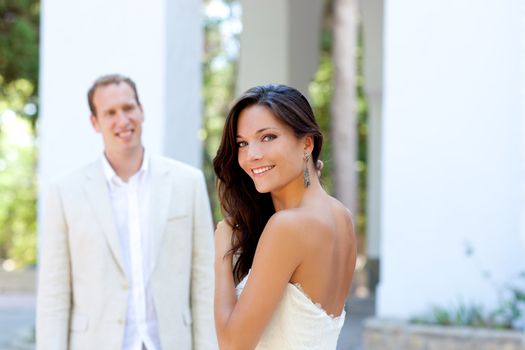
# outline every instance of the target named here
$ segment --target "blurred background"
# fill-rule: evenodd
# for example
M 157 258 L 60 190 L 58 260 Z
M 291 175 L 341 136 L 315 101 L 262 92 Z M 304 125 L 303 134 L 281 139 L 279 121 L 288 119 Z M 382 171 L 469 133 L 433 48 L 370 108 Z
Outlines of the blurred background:
M 40 203 L 50 181 L 100 156 L 103 144 L 90 125 L 86 93 L 93 80 L 102 74 L 122 73 L 135 79 L 145 112 L 144 143 L 147 149 L 201 167 L 206 175 L 216 221 L 220 218 L 211 163 L 217 149 L 227 109 L 236 96 L 252 86 L 269 83 L 282 83 L 296 87 L 309 98 L 325 136 L 322 179 L 326 190 L 351 208 L 359 240 L 357 270 L 339 349 L 413 349 L 407 344 L 395 347 L 392 342 L 375 343 L 365 332 L 386 333 L 376 322 L 366 329 L 364 320 L 400 320 L 409 324 L 461 326 L 524 332 L 525 302 L 525 2 L 518 0 L 485 1 L 463 0 L 163 0 L 148 2 L 141 0 L 0 0 L 0 349 L 32 349 Z

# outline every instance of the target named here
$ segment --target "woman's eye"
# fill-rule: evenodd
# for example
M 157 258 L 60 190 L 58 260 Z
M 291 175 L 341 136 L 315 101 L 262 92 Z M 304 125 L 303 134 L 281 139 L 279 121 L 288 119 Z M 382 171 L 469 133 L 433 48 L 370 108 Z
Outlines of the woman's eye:
M 276 138 L 276 136 L 271 134 L 270 135 L 266 135 L 263 137 L 263 141 L 270 141 Z
M 246 146 L 247 144 L 247 142 L 245 141 L 241 141 L 237 142 L 237 144 L 238 148 L 242 148 Z

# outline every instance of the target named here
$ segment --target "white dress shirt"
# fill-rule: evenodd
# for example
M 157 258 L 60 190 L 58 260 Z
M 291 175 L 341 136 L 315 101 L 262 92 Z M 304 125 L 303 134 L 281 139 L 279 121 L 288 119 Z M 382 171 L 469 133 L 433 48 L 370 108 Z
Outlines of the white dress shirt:
M 154 261 L 151 255 L 151 249 L 149 209 L 151 176 L 148 168 L 149 162 L 146 152 L 144 152 L 143 161 L 140 170 L 125 182 L 116 174 L 105 156 L 101 157 L 110 195 L 111 203 L 115 220 L 122 254 L 129 285 L 128 305 L 123 343 L 123 350 L 161 350 L 156 311 L 148 281 Z

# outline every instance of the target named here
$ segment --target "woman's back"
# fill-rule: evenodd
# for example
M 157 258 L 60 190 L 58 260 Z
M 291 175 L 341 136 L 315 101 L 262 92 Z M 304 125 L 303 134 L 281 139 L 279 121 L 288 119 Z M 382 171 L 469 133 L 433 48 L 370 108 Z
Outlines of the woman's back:
M 296 240 L 297 245 L 288 249 L 299 250 L 302 260 L 293 274 L 271 319 L 264 331 L 256 348 L 257 350 L 270 349 L 335 349 L 338 337 L 345 318 L 344 304 L 351 284 L 355 258 L 355 241 L 349 212 L 337 201 L 328 196 L 317 198 L 312 206 L 305 206 L 294 209 L 292 214 L 296 220 L 301 220 L 298 224 L 300 228 L 300 239 Z M 250 277 L 249 273 L 237 286 L 236 291 L 239 298 Z M 278 215 L 290 214 L 282 212 Z
M 307 204 L 301 209 L 305 218 L 301 226 L 301 239 L 298 243 L 303 250 L 304 258 L 291 277 L 291 283 L 300 285 L 307 295 L 317 303 L 321 305 L 330 314 L 336 315 L 340 314 L 350 289 L 355 265 L 356 245 L 350 212 L 338 201 L 328 195 L 324 194 L 310 200 L 311 204 Z

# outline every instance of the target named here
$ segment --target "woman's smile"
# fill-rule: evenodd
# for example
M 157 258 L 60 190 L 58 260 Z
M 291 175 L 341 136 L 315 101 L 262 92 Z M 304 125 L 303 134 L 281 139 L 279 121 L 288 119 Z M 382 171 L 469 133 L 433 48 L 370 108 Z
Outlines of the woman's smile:
M 261 175 L 269 171 L 275 167 L 275 165 L 268 165 L 270 166 L 265 166 L 251 169 L 253 174 L 257 176 L 257 175 Z

